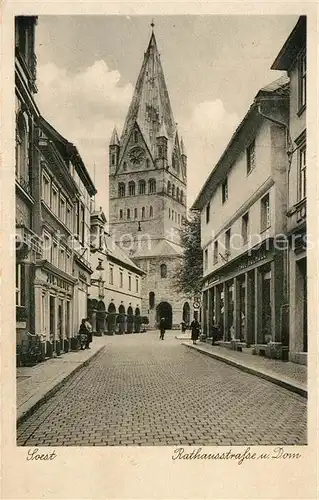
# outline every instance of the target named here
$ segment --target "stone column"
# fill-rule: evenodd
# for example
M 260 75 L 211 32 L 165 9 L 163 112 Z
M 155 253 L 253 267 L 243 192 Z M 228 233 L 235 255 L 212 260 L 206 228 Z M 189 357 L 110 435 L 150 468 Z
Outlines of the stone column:
M 249 272 L 245 272 L 245 285 L 246 289 L 245 302 L 245 339 L 247 345 L 251 345 L 254 341 L 254 329 L 255 323 L 254 310 L 254 306 L 255 296 L 253 288 L 253 281 L 254 277 Z
M 223 284 L 224 305 L 223 319 L 224 331 L 223 339 L 224 341 L 228 341 L 229 339 L 229 335 L 228 328 L 229 330 L 228 319 L 228 293 L 226 283 L 225 281 Z
M 262 277 L 260 273 L 258 268 L 254 268 L 255 278 L 255 344 L 263 343 L 263 337 L 261 329 L 262 325 L 262 306 L 263 308 L 262 301 Z

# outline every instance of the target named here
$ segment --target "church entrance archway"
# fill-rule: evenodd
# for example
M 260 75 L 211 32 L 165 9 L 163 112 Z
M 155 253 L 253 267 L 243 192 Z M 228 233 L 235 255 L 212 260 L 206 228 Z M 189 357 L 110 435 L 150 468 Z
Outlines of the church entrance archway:
M 185 322 L 186 326 L 189 326 L 190 324 L 190 306 L 188 302 L 185 302 L 183 308 L 183 321 Z
M 107 325 L 107 333 L 112 336 L 115 331 L 116 325 L 116 308 L 114 304 L 115 303 L 110 303 L 108 308 Z
M 165 319 L 165 328 L 167 329 L 171 329 L 172 327 L 172 322 L 173 318 L 172 311 L 172 306 L 167 302 L 162 302 L 157 306 L 156 311 L 156 317 L 157 323 L 158 325 L 160 320 L 163 316 Z

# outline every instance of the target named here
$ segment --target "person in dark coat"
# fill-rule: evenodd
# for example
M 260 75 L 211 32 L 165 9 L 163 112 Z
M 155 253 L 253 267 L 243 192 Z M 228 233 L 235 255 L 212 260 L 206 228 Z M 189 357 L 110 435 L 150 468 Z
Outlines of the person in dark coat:
M 164 317 L 163 316 L 160 320 L 159 324 L 160 334 L 160 339 L 163 340 L 164 340 L 164 336 L 165 332 L 166 321 Z
M 89 349 L 90 349 L 90 344 L 92 341 L 92 328 L 91 324 L 88 317 L 87 319 L 86 317 L 85 323 L 87 330 L 87 337 L 86 348 Z
M 86 337 L 86 343 L 85 347 L 86 347 L 88 339 L 88 333 L 89 335 L 88 329 L 86 325 L 86 320 L 84 317 L 81 322 L 81 324 L 79 330 L 79 335 L 81 340 L 81 335 L 85 335 Z M 84 349 L 84 345 L 83 347 L 81 342 L 81 349 Z
M 193 342 L 193 344 L 196 344 L 196 342 L 199 336 L 200 328 L 199 322 L 194 318 L 190 325 L 191 331 L 191 338 Z

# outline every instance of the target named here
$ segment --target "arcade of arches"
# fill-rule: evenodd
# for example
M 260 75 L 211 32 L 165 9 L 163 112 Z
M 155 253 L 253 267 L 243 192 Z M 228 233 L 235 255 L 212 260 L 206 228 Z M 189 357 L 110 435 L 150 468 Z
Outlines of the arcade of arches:
M 93 334 L 100 336 L 104 334 L 110 335 L 128 333 L 139 333 L 143 324 L 143 318 L 141 315 L 139 307 L 134 309 L 130 304 L 126 312 L 124 305 L 121 303 L 118 307 L 111 301 L 107 307 L 103 301 L 94 299 L 88 299 L 88 317 L 92 325 Z

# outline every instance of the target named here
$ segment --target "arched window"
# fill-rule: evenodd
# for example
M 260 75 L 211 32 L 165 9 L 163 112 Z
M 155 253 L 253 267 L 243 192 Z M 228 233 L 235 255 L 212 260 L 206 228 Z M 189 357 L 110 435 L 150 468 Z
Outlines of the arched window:
M 149 168 L 150 166 L 150 161 L 147 157 L 146 162 L 146 168 Z
M 181 189 L 180 194 L 180 202 L 183 203 L 184 199 L 183 189 L 182 191 Z
M 137 219 L 138 217 L 138 213 L 137 208 L 134 208 L 134 218 Z
M 178 224 L 180 224 L 180 214 L 178 214 Z
M 156 183 L 155 179 L 150 179 L 149 182 L 149 194 L 153 194 L 156 193 Z
M 134 132 L 134 142 L 137 143 L 138 141 L 138 132 L 136 129 Z
M 174 222 L 174 210 L 172 210 L 172 219 Z
M 167 183 L 167 194 L 170 195 L 171 193 L 171 183 L 169 180 Z
M 149 292 L 149 308 L 152 309 L 154 308 L 155 304 L 155 293 L 153 292 Z
M 151 205 L 150 208 L 149 212 L 150 218 L 153 218 L 153 208 Z
M 140 180 L 139 183 L 139 194 L 141 195 L 145 194 L 146 190 L 146 184 L 144 180 Z
M 175 220 L 176 223 L 177 221 L 177 214 L 176 210 L 174 214 Z
M 134 181 L 130 181 L 128 185 L 129 193 L 130 196 L 134 196 L 135 194 L 135 183 Z
M 123 170 L 127 170 L 127 164 L 125 161 L 123 164 Z
M 179 187 L 177 187 L 176 190 L 176 198 L 179 202 Z
M 160 269 L 160 274 L 161 278 L 167 278 L 167 268 L 166 264 L 161 264 Z
M 118 184 L 118 196 L 120 197 L 124 197 L 125 195 L 125 184 L 121 182 L 121 183 Z
M 123 211 L 121 208 L 119 211 L 119 218 L 122 219 L 123 219 Z
M 168 209 L 169 213 L 169 220 L 171 217 L 171 209 L 170 208 Z
M 29 175 L 28 172 L 28 125 L 26 120 L 22 113 L 20 112 L 17 120 L 16 137 L 16 174 L 19 180 L 28 180 Z
M 172 166 L 175 170 L 176 166 L 176 160 L 175 153 L 172 158 Z
M 172 188 L 172 197 L 175 198 L 175 186 L 173 183 Z
M 144 219 L 145 219 L 145 207 L 142 207 L 141 214 L 141 218 Z
M 130 219 L 130 210 L 128 207 L 127 212 L 127 219 Z

